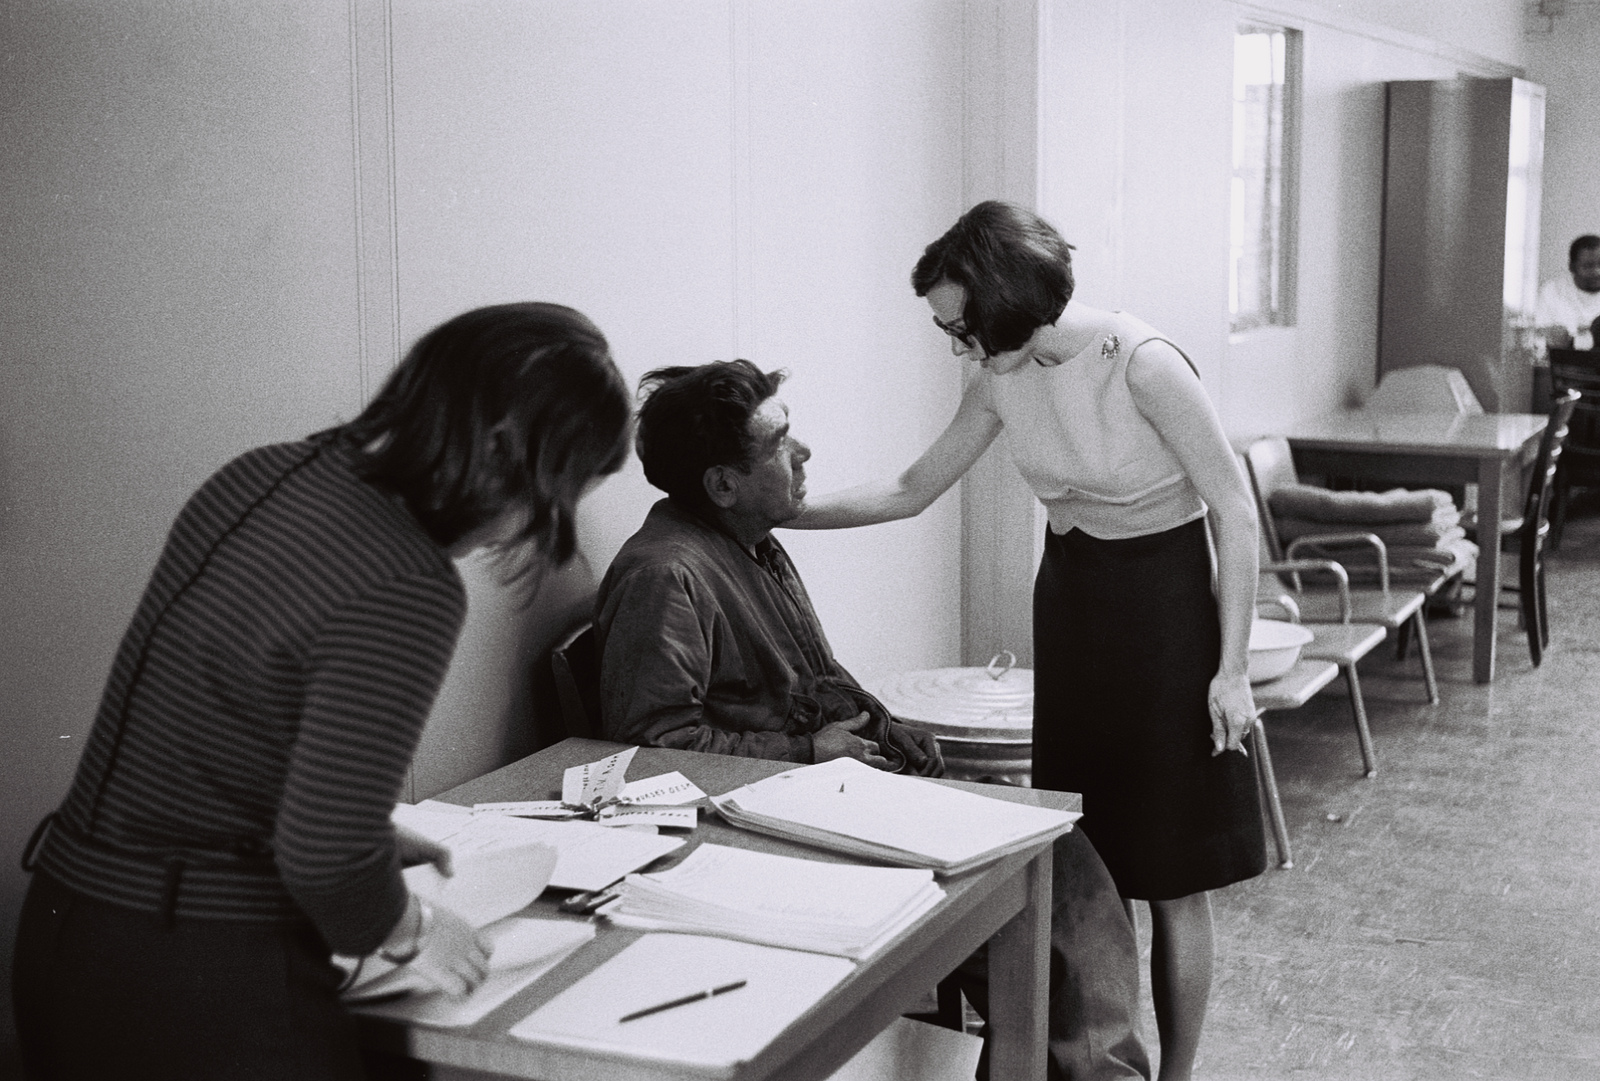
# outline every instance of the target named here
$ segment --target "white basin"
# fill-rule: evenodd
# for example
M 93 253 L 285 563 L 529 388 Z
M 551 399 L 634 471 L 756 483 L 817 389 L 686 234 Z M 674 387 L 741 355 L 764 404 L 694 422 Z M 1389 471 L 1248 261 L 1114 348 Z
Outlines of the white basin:
M 1284 621 L 1257 618 L 1253 623 L 1250 636 L 1248 660 L 1248 677 L 1251 683 L 1259 683 L 1276 679 L 1290 670 L 1297 661 L 1304 645 L 1310 642 L 1314 637 L 1311 631 L 1301 625 Z

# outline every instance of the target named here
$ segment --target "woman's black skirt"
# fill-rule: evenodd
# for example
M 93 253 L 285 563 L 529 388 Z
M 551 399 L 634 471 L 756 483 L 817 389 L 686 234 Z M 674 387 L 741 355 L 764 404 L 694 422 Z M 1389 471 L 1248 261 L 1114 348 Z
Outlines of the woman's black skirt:
M 1266 850 L 1252 760 L 1234 751 L 1212 757 L 1207 690 L 1220 661 L 1220 629 L 1203 518 L 1157 535 L 1103 541 L 1076 529 L 1063 536 L 1049 531 L 1034 594 L 1035 681 L 1033 782 L 1039 788 L 1082 793 L 1084 815 L 1081 824 L 1125 897 L 1154 900 L 1174 899 L 1253 877 L 1266 869 Z

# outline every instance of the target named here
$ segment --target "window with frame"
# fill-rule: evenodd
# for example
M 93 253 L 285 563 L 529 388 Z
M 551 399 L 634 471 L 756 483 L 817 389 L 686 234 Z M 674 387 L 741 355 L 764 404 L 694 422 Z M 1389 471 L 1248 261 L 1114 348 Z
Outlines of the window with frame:
M 1238 28 L 1235 39 L 1233 97 L 1233 148 L 1229 280 L 1230 326 L 1234 333 L 1265 326 L 1294 325 L 1300 38 L 1298 31 L 1246 23 Z

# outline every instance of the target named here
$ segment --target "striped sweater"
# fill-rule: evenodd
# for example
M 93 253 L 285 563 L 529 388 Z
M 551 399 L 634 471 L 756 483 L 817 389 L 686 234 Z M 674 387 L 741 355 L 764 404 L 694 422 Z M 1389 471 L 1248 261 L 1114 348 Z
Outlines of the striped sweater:
M 452 562 L 399 504 L 355 476 L 335 444 L 305 442 L 261 447 L 233 461 L 208 480 L 181 511 L 118 653 L 72 786 L 40 853 L 39 866 L 77 892 L 128 908 L 192 918 L 282 922 L 309 917 L 334 951 L 358 954 L 377 948 L 402 914 L 406 899 L 389 813 L 450 660 L 465 613 L 465 592 Z

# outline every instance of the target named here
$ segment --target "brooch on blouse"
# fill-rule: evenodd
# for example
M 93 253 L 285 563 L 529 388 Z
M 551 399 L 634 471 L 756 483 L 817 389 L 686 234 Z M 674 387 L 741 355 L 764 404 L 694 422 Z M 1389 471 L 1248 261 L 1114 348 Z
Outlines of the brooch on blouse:
M 1120 348 L 1120 342 L 1119 337 L 1115 334 L 1110 334 L 1103 340 L 1101 352 L 1103 360 L 1111 360 L 1116 356 Z

